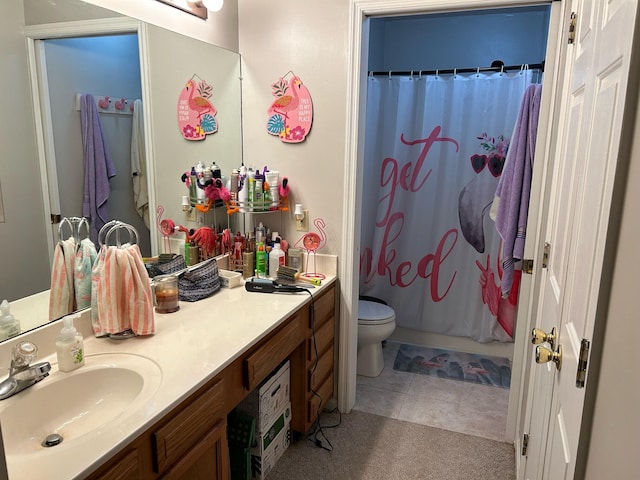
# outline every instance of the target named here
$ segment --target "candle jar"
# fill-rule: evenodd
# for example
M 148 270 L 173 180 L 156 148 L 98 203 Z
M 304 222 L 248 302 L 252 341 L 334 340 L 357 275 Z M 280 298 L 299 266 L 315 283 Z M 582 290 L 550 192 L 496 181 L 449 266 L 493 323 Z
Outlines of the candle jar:
M 171 275 L 162 275 L 160 276 L 154 277 L 152 285 L 154 294 L 155 311 L 158 313 L 171 313 L 179 310 L 178 281 L 177 276 Z

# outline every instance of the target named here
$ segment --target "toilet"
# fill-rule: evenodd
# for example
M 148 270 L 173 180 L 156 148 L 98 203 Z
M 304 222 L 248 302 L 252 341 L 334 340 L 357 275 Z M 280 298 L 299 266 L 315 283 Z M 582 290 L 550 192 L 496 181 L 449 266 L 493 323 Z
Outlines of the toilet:
M 357 374 L 370 377 L 377 377 L 383 371 L 384 363 L 382 348 L 382 342 L 391 336 L 396 327 L 395 312 L 392 308 L 385 304 L 371 301 L 359 300 L 358 307 L 358 334 L 357 357 Z

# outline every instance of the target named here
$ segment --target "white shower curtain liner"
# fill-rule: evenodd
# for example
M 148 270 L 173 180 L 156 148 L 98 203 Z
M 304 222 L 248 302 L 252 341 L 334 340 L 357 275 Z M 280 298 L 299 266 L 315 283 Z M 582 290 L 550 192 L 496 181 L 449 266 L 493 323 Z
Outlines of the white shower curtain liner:
M 478 341 L 512 341 L 511 335 L 498 319 L 498 315 L 515 315 L 500 297 L 499 236 L 488 214 L 525 89 L 532 81 L 533 71 L 525 70 L 513 73 L 480 73 L 449 75 L 368 77 L 363 182 L 360 277 L 360 294 L 382 298 L 395 309 L 398 326 L 434 333 L 470 337 Z

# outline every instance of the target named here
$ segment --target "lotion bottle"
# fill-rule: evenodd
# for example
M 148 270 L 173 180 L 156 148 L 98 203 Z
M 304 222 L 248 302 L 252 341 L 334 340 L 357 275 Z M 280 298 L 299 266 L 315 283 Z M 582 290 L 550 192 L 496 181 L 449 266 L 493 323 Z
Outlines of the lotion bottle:
M 285 266 L 285 254 L 281 247 L 281 240 L 278 236 L 275 240 L 273 248 L 269 254 L 269 276 L 273 278 L 277 278 L 277 271 L 280 266 Z
M 63 327 L 56 341 L 56 345 L 58 365 L 59 370 L 63 372 L 70 372 L 84 365 L 84 357 L 83 338 L 82 334 L 77 331 L 73 324 L 74 318 L 78 318 L 81 314 L 71 314 L 63 318 Z

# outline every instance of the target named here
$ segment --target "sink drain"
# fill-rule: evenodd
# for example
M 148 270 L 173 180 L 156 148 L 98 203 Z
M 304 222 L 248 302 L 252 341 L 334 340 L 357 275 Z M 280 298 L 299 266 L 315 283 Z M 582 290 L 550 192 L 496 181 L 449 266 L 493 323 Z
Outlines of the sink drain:
M 59 444 L 63 441 L 63 437 L 57 433 L 53 433 L 53 434 L 48 435 L 42 443 L 42 446 L 47 447 L 51 447 L 55 446 Z

